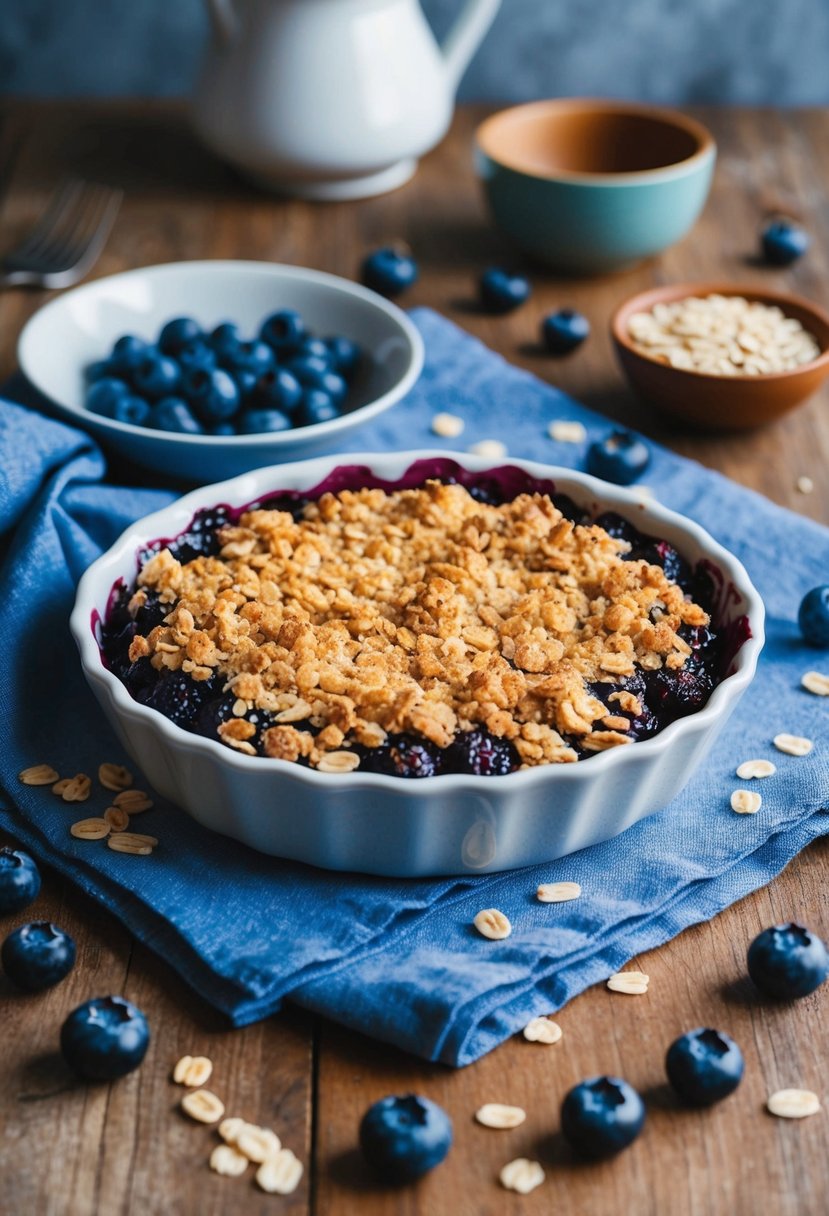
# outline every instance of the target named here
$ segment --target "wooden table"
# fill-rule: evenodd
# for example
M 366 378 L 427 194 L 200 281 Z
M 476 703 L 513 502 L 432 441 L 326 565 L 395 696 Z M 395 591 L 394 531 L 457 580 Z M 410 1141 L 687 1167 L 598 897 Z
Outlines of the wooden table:
M 505 1213 L 613 1216 L 628 1210 L 640 1216 L 820 1216 L 829 1206 L 829 1113 L 798 1123 L 774 1119 L 763 1112 L 766 1095 L 783 1086 L 815 1088 L 829 1107 L 826 991 L 787 1007 L 761 1002 L 744 978 L 744 948 L 761 927 L 793 916 L 829 935 L 829 840 L 811 846 L 770 886 L 635 963 L 653 977 L 647 998 L 613 997 L 600 985 L 562 1010 L 563 1041 L 548 1049 L 513 1040 L 462 1072 L 429 1065 L 294 1010 L 234 1033 L 195 999 L 165 963 L 137 945 L 116 921 L 65 883 L 49 877 L 33 913 L 61 923 L 77 940 L 79 961 L 72 975 L 53 992 L 25 998 L 0 987 L 0 1151 L 4 1165 L 0 1209 L 11 1216 L 272 1213 L 325 1216 L 501 1216 Z M 471 169 L 470 136 L 480 112 L 460 112 L 450 137 L 425 160 L 414 182 L 394 194 L 360 203 L 317 205 L 276 201 L 247 187 L 193 143 L 180 111 L 163 107 L 46 107 L 9 108 L 0 130 L 0 166 L 16 157 L 2 215 L 2 240 L 9 241 L 38 214 L 51 186 L 66 169 L 123 185 L 127 201 L 96 275 L 174 259 L 232 256 L 301 263 L 352 276 L 364 251 L 393 238 L 411 243 L 423 275 L 406 303 L 431 305 L 515 361 L 614 418 L 628 420 L 685 453 L 805 515 L 829 522 L 829 391 L 762 433 L 733 437 L 672 434 L 631 398 L 613 362 L 606 330 L 610 309 L 625 297 L 655 283 L 714 276 L 794 288 L 829 306 L 829 161 L 820 155 L 829 140 L 829 112 L 709 111 L 705 115 L 721 147 L 712 201 L 690 237 L 659 260 L 622 276 L 575 283 L 533 271 L 534 299 L 513 317 L 492 320 L 474 307 L 475 279 L 483 266 L 511 256 L 487 221 Z M 175 1112 L 181 1091 L 169 1083 L 170 1066 L 184 1053 L 209 1055 L 215 1064 L 213 1085 L 233 1112 L 275 1129 L 308 1166 L 301 1188 L 288 1200 L 264 1195 L 250 1181 L 219 1178 L 205 1166 L 213 1135 Z M 423 1091 L 447 1108 L 456 1123 L 456 1143 L 447 1162 L 417 1187 L 397 1192 L 373 1184 L 355 1151 L 358 1120 L 369 1103 L 388 1092 Z M 65 1014 L 91 994 L 122 992 L 148 1013 L 154 1034 L 143 1068 L 114 1086 L 68 1087 L 54 1047 Z M 580 1078 L 602 1072 L 620 1073 L 649 1096 L 647 1134 L 619 1160 L 596 1167 L 573 1163 L 557 1136 L 559 1099 Z M 663 1086 L 662 1053 L 675 1034 L 701 1023 L 728 1029 L 745 1049 L 747 1074 L 736 1096 L 708 1113 L 679 1111 Z M 816 238 L 810 254 L 792 271 L 771 271 L 755 263 L 756 233 L 765 212 L 780 208 L 801 215 Z M 594 325 L 591 340 L 570 360 L 554 361 L 540 354 L 535 338 L 542 313 L 565 304 L 584 310 Z M 11 372 L 20 326 L 47 296 L 18 290 L 0 296 L 0 371 Z M 504 1192 L 495 1182 L 502 1163 L 521 1154 L 544 1162 L 548 1182 L 527 1198 Z M 472 1114 L 484 1101 L 509 1101 L 529 1111 L 526 1124 L 511 1132 L 491 1132 L 472 1124 Z M 815 481 L 809 496 L 795 490 L 801 474 Z

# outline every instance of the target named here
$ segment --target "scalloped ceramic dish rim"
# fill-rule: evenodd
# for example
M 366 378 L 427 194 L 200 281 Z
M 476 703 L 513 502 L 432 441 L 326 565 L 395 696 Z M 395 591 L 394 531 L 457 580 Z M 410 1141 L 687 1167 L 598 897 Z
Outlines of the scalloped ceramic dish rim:
M 240 448 L 252 447 L 267 442 L 269 447 L 283 446 L 287 448 L 301 440 L 315 440 L 328 437 L 367 421 L 391 406 L 409 390 L 419 377 L 425 359 L 425 349 L 420 333 L 402 310 L 379 294 L 340 276 L 300 266 L 251 260 L 217 259 L 216 258 L 156 264 L 102 277 L 65 292 L 37 310 L 22 329 L 17 346 L 18 363 L 25 376 L 35 388 L 69 418 L 94 425 L 104 431 L 152 438 L 175 445 L 229 445 Z M 213 274 L 232 269 L 266 277 L 276 270 L 279 278 L 303 280 L 356 297 L 373 306 L 397 324 L 409 346 L 409 363 L 402 377 L 379 397 L 329 421 L 280 432 L 259 432 L 248 435 L 219 436 L 182 434 L 123 423 L 58 400 L 38 383 L 37 360 L 29 357 L 28 350 L 40 320 L 52 310 L 59 309 L 70 295 L 93 294 L 103 285 L 148 275 L 161 277 L 179 270 L 201 272 Z
M 530 179 L 545 183 L 582 184 L 601 188 L 626 187 L 671 180 L 683 176 L 717 153 L 717 145 L 710 131 L 699 121 L 675 109 L 630 101 L 595 98 L 553 98 L 524 103 L 502 109 L 484 119 L 475 130 L 474 143 L 478 152 L 494 164 Z M 612 115 L 651 118 L 690 134 L 698 143 L 697 149 L 689 156 L 662 166 L 616 173 L 573 171 L 564 169 L 552 170 L 546 173 L 523 166 L 517 161 L 512 161 L 495 154 L 485 143 L 495 126 L 507 117 L 523 113 L 530 118 L 534 115 L 567 111 L 604 112 Z
M 829 372 L 829 341 L 823 344 L 819 357 L 785 371 L 752 375 L 741 374 L 725 375 L 671 366 L 649 356 L 638 347 L 622 325 L 623 316 L 626 320 L 633 311 L 645 311 L 657 303 L 671 303 L 688 297 L 715 294 L 727 296 L 743 296 L 747 299 L 780 307 L 785 313 L 787 305 L 793 305 L 805 313 L 813 315 L 829 331 L 829 313 L 807 298 L 791 293 L 764 289 L 748 284 L 724 284 L 720 282 L 705 281 L 652 288 L 628 298 L 614 310 L 610 322 L 611 338 L 627 352 L 650 365 L 662 368 L 665 372 L 702 381 L 713 381 L 723 384 L 762 384 L 791 379 L 806 371 L 821 368 Z
M 170 743 L 197 756 L 220 758 L 233 770 L 290 777 L 329 792 L 344 784 L 399 793 L 436 794 L 470 788 L 477 792 L 509 782 L 512 787 L 528 789 L 542 782 L 583 780 L 586 775 L 610 771 L 633 755 L 657 759 L 685 729 L 714 721 L 723 707 L 738 698 L 752 680 L 764 639 L 764 606 L 743 565 L 696 523 L 656 502 L 646 501 L 632 489 L 614 486 L 577 471 L 507 456 L 499 466 L 490 459 L 447 450 L 418 450 L 402 453 L 349 453 L 263 468 L 195 490 L 130 526 L 112 547 L 89 567 L 80 580 L 70 623 L 86 677 L 104 684 L 120 714 L 145 722 L 165 734 Z M 102 616 L 126 556 L 132 561 L 142 543 L 159 536 L 178 534 L 198 510 L 224 501 L 239 506 L 277 490 L 311 488 L 339 465 L 366 465 L 383 478 L 400 477 L 415 460 L 452 459 L 474 473 L 512 464 L 536 478 L 560 482 L 567 493 L 566 481 L 589 493 L 604 507 L 636 508 L 645 522 L 665 522 L 686 532 L 728 576 L 743 598 L 751 631 L 734 658 L 734 670 L 718 684 L 702 709 L 673 722 L 651 738 L 605 751 L 575 763 L 541 765 L 500 776 L 449 774 L 411 780 L 382 774 L 328 774 L 290 762 L 246 756 L 210 739 L 187 732 L 156 711 L 133 700 L 124 684 L 103 665 L 93 622 L 96 613 Z

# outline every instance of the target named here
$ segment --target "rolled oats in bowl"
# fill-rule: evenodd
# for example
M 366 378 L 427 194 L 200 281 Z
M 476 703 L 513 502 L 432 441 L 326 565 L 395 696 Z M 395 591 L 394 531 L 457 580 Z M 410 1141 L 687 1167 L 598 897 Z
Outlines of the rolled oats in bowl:
M 750 300 L 741 295 L 729 296 L 714 293 L 704 296 L 689 296 L 679 300 L 656 303 L 650 310 L 637 312 L 630 316 L 626 327 L 634 348 L 641 354 L 677 369 L 719 376 L 755 376 L 777 374 L 795 369 L 818 358 L 822 348 L 796 317 L 789 316 L 778 306 Z

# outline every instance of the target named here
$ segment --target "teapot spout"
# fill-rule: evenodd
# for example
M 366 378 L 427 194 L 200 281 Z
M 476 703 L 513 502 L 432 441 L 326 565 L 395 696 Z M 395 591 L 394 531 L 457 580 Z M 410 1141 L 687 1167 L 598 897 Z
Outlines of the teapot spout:
M 233 0 L 207 0 L 207 5 L 213 28 L 219 40 L 228 45 L 235 41 L 239 31 L 239 25 L 238 16 L 233 5 Z
M 469 64 L 492 24 L 501 5 L 501 0 L 468 0 L 445 40 L 442 48 L 447 79 L 453 93 L 456 89 Z

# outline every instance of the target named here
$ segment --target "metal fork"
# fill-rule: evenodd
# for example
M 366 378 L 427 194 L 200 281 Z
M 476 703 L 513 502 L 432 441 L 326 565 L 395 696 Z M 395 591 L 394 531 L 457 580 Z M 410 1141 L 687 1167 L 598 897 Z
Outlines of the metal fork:
M 123 196 L 122 191 L 76 179 L 67 179 L 57 188 L 41 218 L 23 242 L 0 259 L 0 287 L 29 286 L 56 288 L 71 286 L 82 278 L 92 267 L 102 251 L 116 218 Z

